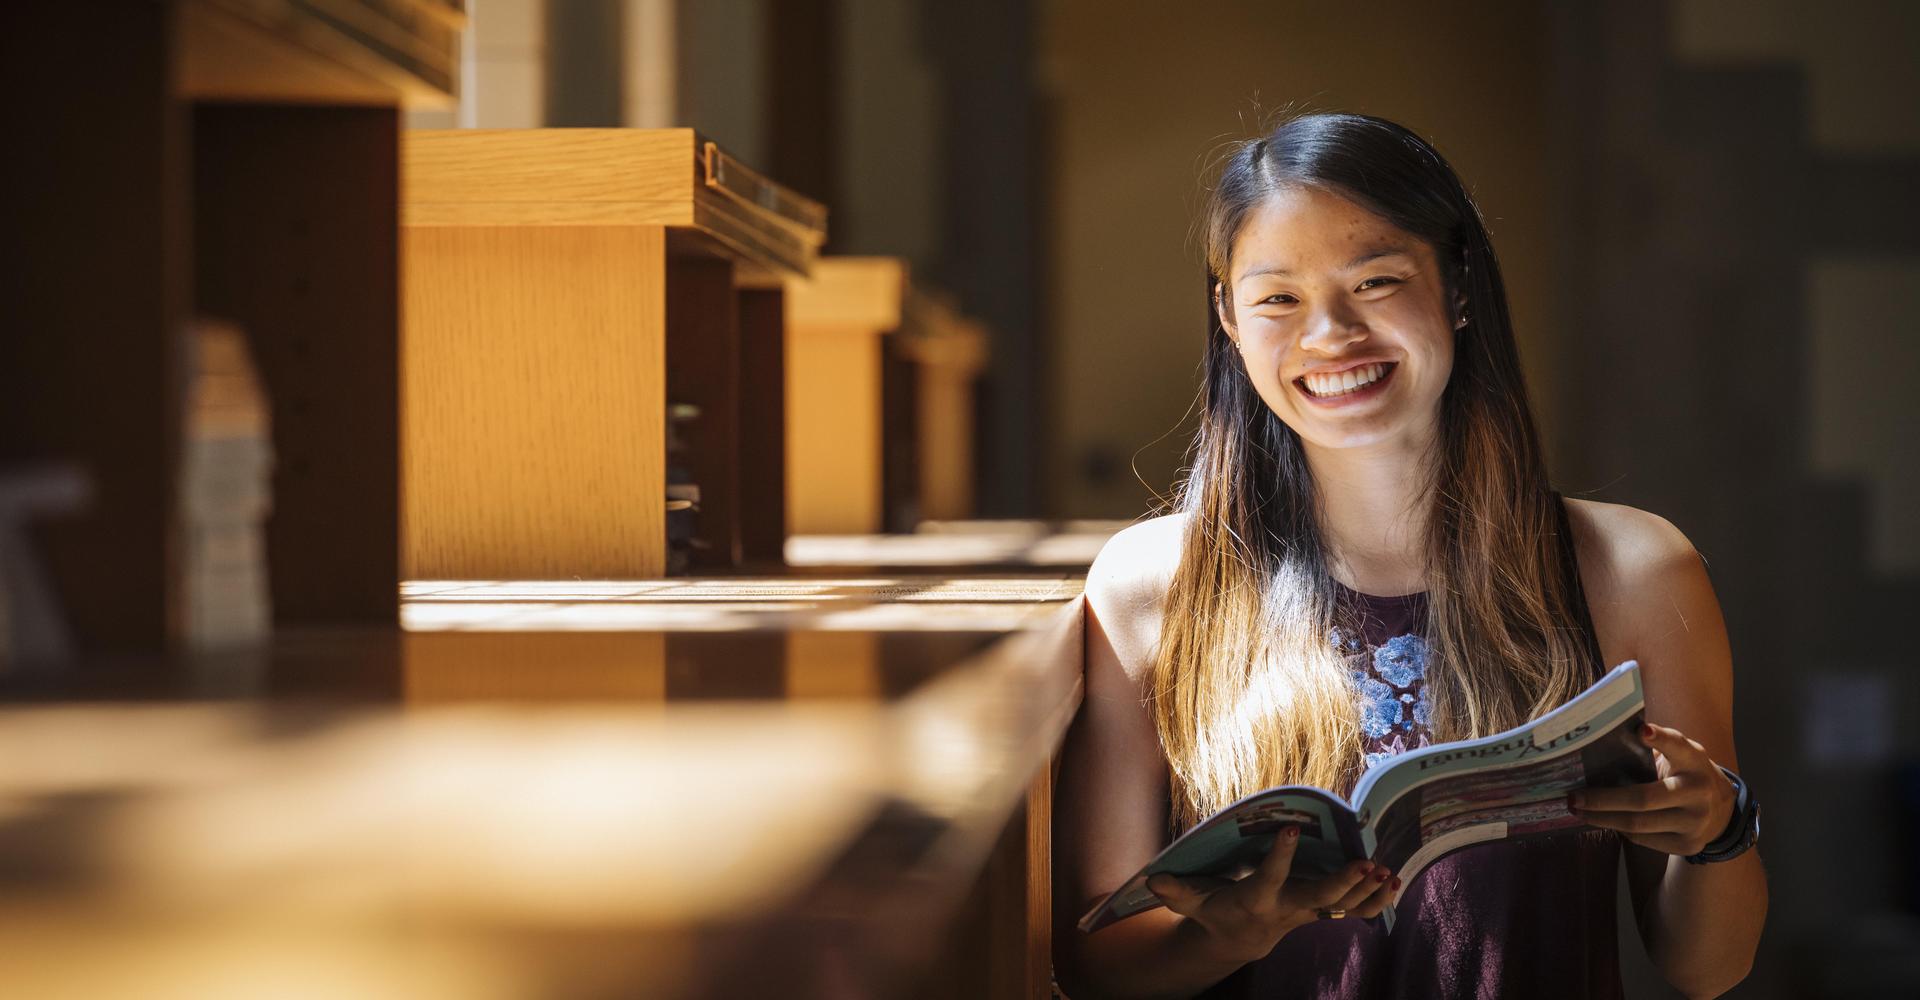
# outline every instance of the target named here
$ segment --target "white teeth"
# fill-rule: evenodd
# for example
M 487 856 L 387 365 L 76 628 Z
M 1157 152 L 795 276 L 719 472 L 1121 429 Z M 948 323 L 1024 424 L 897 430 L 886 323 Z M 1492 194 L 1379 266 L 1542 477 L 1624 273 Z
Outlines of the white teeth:
M 1304 376 L 1303 380 L 1313 395 L 1324 397 L 1344 394 L 1383 378 L 1388 366 L 1382 363 L 1372 363 L 1337 374 L 1316 374 Z

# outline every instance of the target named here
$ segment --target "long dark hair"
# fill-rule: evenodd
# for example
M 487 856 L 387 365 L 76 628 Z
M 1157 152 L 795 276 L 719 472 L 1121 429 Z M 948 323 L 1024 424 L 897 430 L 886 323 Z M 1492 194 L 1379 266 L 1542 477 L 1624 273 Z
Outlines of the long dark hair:
M 1451 167 L 1431 145 L 1406 128 L 1376 116 L 1304 113 L 1284 120 L 1265 135 L 1238 143 L 1223 161 L 1199 221 L 1206 262 L 1221 299 L 1231 304 L 1229 256 L 1248 215 L 1266 198 L 1289 185 L 1314 186 L 1345 197 L 1428 244 L 1436 254 L 1448 305 L 1464 292 L 1467 326 L 1456 331 L 1454 368 L 1441 398 L 1439 435 L 1425 470 L 1431 504 L 1425 541 L 1429 618 L 1428 680 L 1436 739 L 1486 735 L 1518 724 L 1578 694 L 1596 673 L 1597 657 L 1583 628 L 1571 549 L 1548 477 L 1525 386 L 1500 271 L 1481 213 Z M 1187 515 L 1183 553 L 1169 591 L 1151 683 L 1155 719 L 1171 768 L 1176 826 L 1184 826 L 1239 796 L 1272 784 L 1300 780 L 1344 790 L 1358 774 L 1360 738 L 1351 678 L 1325 637 L 1340 615 L 1320 528 L 1317 491 L 1300 441 L 1257 394 L 1236 347 L 1216 319 L 1207 340 L 1201 420 L 1174 506 Z

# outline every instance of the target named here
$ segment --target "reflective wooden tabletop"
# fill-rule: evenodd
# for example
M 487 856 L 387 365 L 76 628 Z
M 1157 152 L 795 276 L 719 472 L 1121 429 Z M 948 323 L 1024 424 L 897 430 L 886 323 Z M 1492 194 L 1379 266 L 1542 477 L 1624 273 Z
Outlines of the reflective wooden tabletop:
M 1071 575 L 964 578 L 897 576 L 542 583 L 424 582 L 406 586 L 403 631 L 289 632 L 258 653 L 92 663 L 0 675 L 0 953 L 0 996 L 696 997 L 901 995 L 939 939 L 1004 823 L 1057 743 L 1079 700 L 1080 579 Z

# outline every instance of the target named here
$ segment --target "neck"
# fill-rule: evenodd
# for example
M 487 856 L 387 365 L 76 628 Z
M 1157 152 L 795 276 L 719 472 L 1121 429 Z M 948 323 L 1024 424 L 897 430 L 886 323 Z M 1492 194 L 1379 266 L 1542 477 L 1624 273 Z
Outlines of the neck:
M 1321 525 L 1328 552 L 1328 568 L 1336 580 L 1360 592 L 1387 596 L 1425 590 L 1425 535 L 1429 512 L 1424 446 L 1411 442 L 1391 441 L 1361 448 L 1323 449 L 1303 440 L 1307 461 L 1321 499 Z

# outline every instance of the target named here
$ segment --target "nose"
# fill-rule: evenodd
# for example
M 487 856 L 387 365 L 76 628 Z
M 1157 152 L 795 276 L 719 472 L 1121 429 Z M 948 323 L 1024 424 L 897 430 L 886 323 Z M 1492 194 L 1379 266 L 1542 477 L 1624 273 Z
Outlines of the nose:
M 1367 338 L 1368 331 L 1355 312 L 1339 301 L 1335 300 L 1317 309 L 1310 319 L 1300 344 L 1304 351 L 1338 356 L 1348 345 Z

